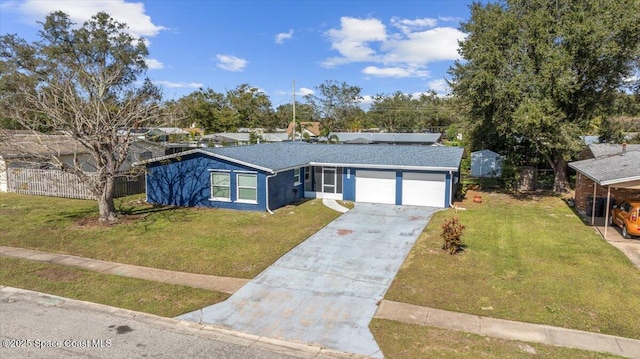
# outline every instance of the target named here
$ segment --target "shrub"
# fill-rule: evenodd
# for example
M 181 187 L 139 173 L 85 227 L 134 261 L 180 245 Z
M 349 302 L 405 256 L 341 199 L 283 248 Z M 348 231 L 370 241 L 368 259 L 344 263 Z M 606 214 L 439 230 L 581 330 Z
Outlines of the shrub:
M 462 242 L 461 238 L 465 226 L 460 223 L 457 217 L 453 217 L 455 218 L 448 219 L 442 224 L 442 228 L 441 237 L 444 241 L 443 245 L 443 249 L 448 251 L 452 255 L 462 251 L 465 246 Z

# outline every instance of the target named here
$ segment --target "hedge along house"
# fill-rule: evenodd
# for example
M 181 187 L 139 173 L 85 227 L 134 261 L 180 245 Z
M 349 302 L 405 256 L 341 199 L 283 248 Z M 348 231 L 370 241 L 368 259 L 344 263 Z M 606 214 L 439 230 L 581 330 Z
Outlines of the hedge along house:
M 198 149 L 141 162 L 146 168 L 147 199 L 148 203 L 182 206 L 195 206 L 246 210 L 269 211 L 305 198 L 325 198 L 363 202 L 440 207 L 449 207 L 459 181 L 459 170 L 463 149 L 456 147 L 369 145 L 327 145 L 299 143 L 273 143 L 246 146 Z

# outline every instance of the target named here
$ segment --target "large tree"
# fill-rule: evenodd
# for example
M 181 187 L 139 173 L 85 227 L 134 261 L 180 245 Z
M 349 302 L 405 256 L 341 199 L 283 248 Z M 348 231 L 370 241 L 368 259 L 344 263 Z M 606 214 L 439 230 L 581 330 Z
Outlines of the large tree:
M 239 122 L 241 126 L 250 128 L 263 127 L 270 127 L 273 123 L 273 111 L 270 99 L 264 92 L 257 88 L 245 83 L 238 86 L 234 89 L 227 92 L 227 100 L 237 112 L 239 117 Z
M 240 124 L 239 114 L 224 94 L 216 92 L 211 89 L 200 89 L 176 100 L 168 102 L 167 106 L 172 108 L 177 112 L 181 114 L 181 124 L 188 127 L 194 124 L 198 127 L 203 128 L 207 133 L 228 132 L 237 130 Z
M 460 44 L 459 51 L 462 57 L 451 69 L 453 94 L 464 100 L 471 121 L 474 147 L 492 147 L 521 158 L 518 148 L 532 149 L 548 160 L 554 171 L 554 191 L 563 192 L 568 188 L 567 161 L 578 148 L 580 131 L 587 128 L 598 107 L 610 105 L 618 92 L 637 73 L 640 55 L 640 5 L 637 0 L 504 0 L 490 3 L 472 3 L 471 18 L 461 26 L 467 36 Z
M 42 25 L 38 41 L 28 43 L 15 35 L 3 35 L 0 39 L 0 62 L 7 71 L 0 74 L 0 100 L 7 115 L 19 123 L 21 128 L 45 131 L 69 136 L 78 143 L 81 151 L 90 154 L 90 165 L 95 166 L 95 174 L 82 171 L 88 165 L 77 160 L 72 164 L 65 164 L 54 154 L 47 158 L 47 162 L 79 177 L 98 199 L 100 221 L 116 221 L 116 210 L 113 197 L 113 184 L 116 177 L 122 175 L 119 170 L 125 161 L 133 137 L 127 135 L 132 128 L 157 123 L 168 114 L 159 107 L 160 92 L 148 79 L 139 81 L 146 70 L 145 60 L 148 52 L 143 40 L 134 38 L 126 32 L 126 25 L 118 22 L 105 13 L 98 13 L 80 27 L 76 27 L 65 13 L 56 12 L 48 15 Z
M 304 96 L 307 103 L 313 107 L 316 117 L 321 123 L 325 134 L 331 131 L 349 128 L 350 122 L 363 114 L 358 110 L 360 102 L 363 98 L 361 95 L 361 88 L 357 86 L 351 86 L 344 82 L 330 81 L 329 80 L 315 87 L 318 92 L 317 94 L 309 94 Z

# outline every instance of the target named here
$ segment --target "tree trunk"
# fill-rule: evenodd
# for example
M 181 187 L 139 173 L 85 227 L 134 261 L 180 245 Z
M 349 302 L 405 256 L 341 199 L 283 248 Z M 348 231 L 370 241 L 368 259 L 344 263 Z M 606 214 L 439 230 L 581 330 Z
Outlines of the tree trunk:
M 112 177 L 108 177 L 105 181 L 102 187 L 102 193 L 98 196 L 99 214 L 99 218 L 100 222 L 116 222 L 117 217 L 113 195 L 114 193 L 114 182 Z
M 567 163 L 562 153 L 561 152 L 557 152 L 553 154 L 553 159 L 554 183 L 554 187 L 553 185 L 554 192 L 561 193 L 565 193 L 569 191 L 569 183 L 568 178 Z

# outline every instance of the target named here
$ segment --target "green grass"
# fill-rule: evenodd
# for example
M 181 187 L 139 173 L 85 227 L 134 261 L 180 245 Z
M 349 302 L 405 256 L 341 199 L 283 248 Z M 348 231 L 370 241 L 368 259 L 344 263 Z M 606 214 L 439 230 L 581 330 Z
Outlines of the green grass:
M 244 278 L 252 278 L 298 244 L 337 217 L 339 213 L 327 208 L 319 201 L 309 201 L 279 209 L 274 214 L 216 209 L 157 207 L 144 204 L 141 196 L 125 197 L 116 201 L 120 211 L 125 214 L 118 224 L 105 226 L 97 223 L 97 205 L 95 201 L 90 201 L 0 193 L 0 245 L 28 248 L 118 262 L 187 272 Z
M 527 343 L 480 336 L 468 333 L 405 324 L 387 320 L 374 319 L 370 325 L 371 330 L 383 353 L 387 359 L 432 358 L 467 358 L 471 359 L 480 358 L 556 358 L 560 359 L 569 358 L 579 359 L 584 358 L 617 358 L 617 356 L 574 349 L 564 348 L 532 343 Z
M 8 286 L 31 290 L 87 301 L 154 314 L 167 317 L 174 317 L 225 300 L 229 295 L 224 293 L 124 277 L 93 272 L 55 264 L 35 262 L 26 260 L 0 257 L 0 284 Z
M 466 201 L 460 204 L 468 209 L 455 214 L 452 209 L 436 213 L 411 252 L 386 295 L 386 299 L 430 307 L 485 316 L 564 327 L 640 339 L 640 273 L 622 253 L 607 243 L 590 227 L 586 225 L 558 197 L 518 198 L 498 193 L 481 193 L 484 202 L 479 204 Z M 467 247 L 463 253 L 451 256 L 441 249 L 440 226 L 444 219 L 457 215 L 467 228 L 462 238 Z

